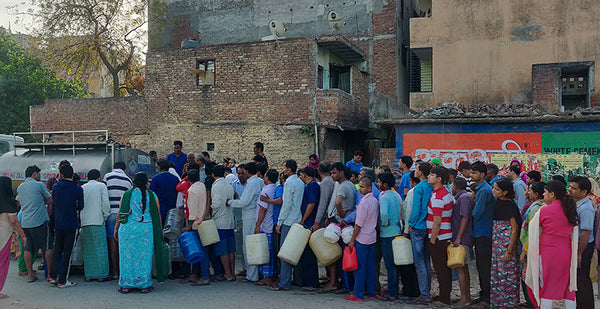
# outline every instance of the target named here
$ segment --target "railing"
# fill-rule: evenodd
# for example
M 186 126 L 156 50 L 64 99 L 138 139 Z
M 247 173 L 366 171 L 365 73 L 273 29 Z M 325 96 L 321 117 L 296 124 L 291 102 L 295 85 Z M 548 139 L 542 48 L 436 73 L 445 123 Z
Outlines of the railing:
M 13 133 L 15 150 L 13 151 L 17 156 L 16 147 L 27 148 L 41 148 L 44 156 L 45 156 L 47 147 L 67 147 L 71 148 L 74 156 L 77 147 L 92 147 L 105 146 L 107 153 L 110 141 L 109 140 L 109 130 L 84 130 L 80 131 L 57 131 L 35 132 L 17 132 Z M 28 135 L 32 136 L 37 135 L 42 135 L 42 142 L 36 143 L 17 143 L 17 137 L 22 135 Z M 96 134 L 96 141 L 84 141 L 76 140 L 76 134 L 80 134 L 79 138 L 83 135 L 87 135 Z M 53 139 L 54 135 L 70 135 L 70 142 L 55 142 Z M 97 135 L 99 133 L 102 135 Z

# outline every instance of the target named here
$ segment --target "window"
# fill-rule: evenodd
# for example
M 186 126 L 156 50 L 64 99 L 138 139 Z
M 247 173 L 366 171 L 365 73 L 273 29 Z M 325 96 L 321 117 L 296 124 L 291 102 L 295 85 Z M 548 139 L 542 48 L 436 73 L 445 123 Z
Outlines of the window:
M 318 89 L 323 89 L 323 82 L 324 76 L 323 78 L 324 70 L 323 66 L 319 65 L 318 64 L 317 81 L 317 85 Z
M 196 77 L 196 86 L 213 86 L 215 83 L 215 60 L 198 60 L 196 63 L 196 71 L 195 69 Z
M 572 110 L 579 107 L 586 108 L 590 107 L 590 97 L 591 89 L 593 89 L 593 69 L 589 69 L 594 65 L 591 63 L 577 62 L 575 63 L 567 63 L 561 64 L 560 69 L 561 78 L 560 79 L 560 89 L 561 93 L 560 100 L 561 100 L 560 105 L 566 110 Z
M 421 49 L 412 49 L 408 57 L 409 73 L 409 84 L 410 92 L 432 92 L 433 85 L 432 72 L 432 48 L 423 48 Z
M 214 151 L 215 148 L 215 144 L 213 143 L 207 143 L 207 151 Z
M 413 17 L 416 18 L 431 17 L 432 13 L 432 0 L 413 0 Z
M 342 66 L 330 65 L 330 88 L 332 89 L 336 88 L 344 91 L 351 94 L 351 66 Z

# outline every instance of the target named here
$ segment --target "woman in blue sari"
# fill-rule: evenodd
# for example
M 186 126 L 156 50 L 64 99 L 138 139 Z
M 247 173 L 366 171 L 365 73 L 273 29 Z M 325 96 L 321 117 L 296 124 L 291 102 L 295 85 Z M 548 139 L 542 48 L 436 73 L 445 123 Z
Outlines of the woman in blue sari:
M 122 198 L 119 213 L 119 220 L 117 220 L 115 227 L 115 239 L 117 239 L 119 244 L 119 266 L 120 264 L 119 292 L 123 294 L 129 293 L 132 288 L 140 289 L 142 293 L 150 293 L 153 289 L 153 281 L 151 276 L 154 248 L 153 224 L 160 223 L 160 216 L 158 216 L 158 200 L 155 194 L 151 191 L 147 189 L 148 179 L 147 175 L 143 173 L 139 173 L 134 176 L 134 188 L 126 192 Z

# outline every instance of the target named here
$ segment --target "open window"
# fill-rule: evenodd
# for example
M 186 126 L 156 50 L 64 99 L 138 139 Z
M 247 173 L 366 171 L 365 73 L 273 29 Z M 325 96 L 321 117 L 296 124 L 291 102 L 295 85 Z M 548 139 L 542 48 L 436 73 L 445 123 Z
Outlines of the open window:
M 413 13 L 413 18 L 418 18 L 431 17 L 432 13 L 432 0 L 410 0 L 412 1 Z
M 346 66 L 330 65 L 330 89 L 339 89 L 351 94 L 351 66 Z
M 197 60 L 195 74 L 196 72 L 196 86 L 214 86 L 215 82 L 215 60 Z
M 594 76 L 593 63 L 587 62 L 577 62 L 573 63 L 562 63 L 560 69 L 560 106 L 566 110 L 572 110 L 579 107 L 584 108 L 590 107 L 591 95 L 594 82 Z
M 422 48 L 418 49 L 411 49 L 408 59 L 409 71 L 409 84 L 410 92 L 432 92 L 433 87 L 432 70 L 432 48 Z

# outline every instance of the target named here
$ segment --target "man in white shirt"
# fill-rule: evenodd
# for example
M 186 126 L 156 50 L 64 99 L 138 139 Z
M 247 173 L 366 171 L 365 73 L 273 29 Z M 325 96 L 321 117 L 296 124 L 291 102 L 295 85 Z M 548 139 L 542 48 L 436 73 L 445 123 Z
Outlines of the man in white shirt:
M 242 231 L 244 260 L 246 267 L 246 278 L 241 280 L 244 281 L 255 282 L 259 279 L 258 266 L 254 265 L 247 265 L 247 262 L 245 246 L 245 240 L 247 235 L 254 234 L 254 230 L 256 221 L 256 209 L 261 190 L 264 185 L 263 179 L 260 178 L 256 175 L 258 170 L 257 166 L 254 162 L 245 163 L 245 171 L 248 178 L 243 191 L 239 199 L 234 200 L 230 200 L 226 203 L 234 208 L 241 208 L 242 212 L 243 232 Z
M 88 172 L 88 182 L 82 186 L 84 195 L 84 207 L 80 213 L 81 227 L 84 255 L 84 266 L 85 280 L 89 281 L 93 279 L 98 279 L 98 281 L 107 281 L 109 274 L 109 266 L 107 242 L 104 240 L 106 233 L 104 221 L 108 218 L 110 211 L 110 205 L 107 187 L 104 183 L 100 182 L 100 173 L 98 169 L 93 169 Z

